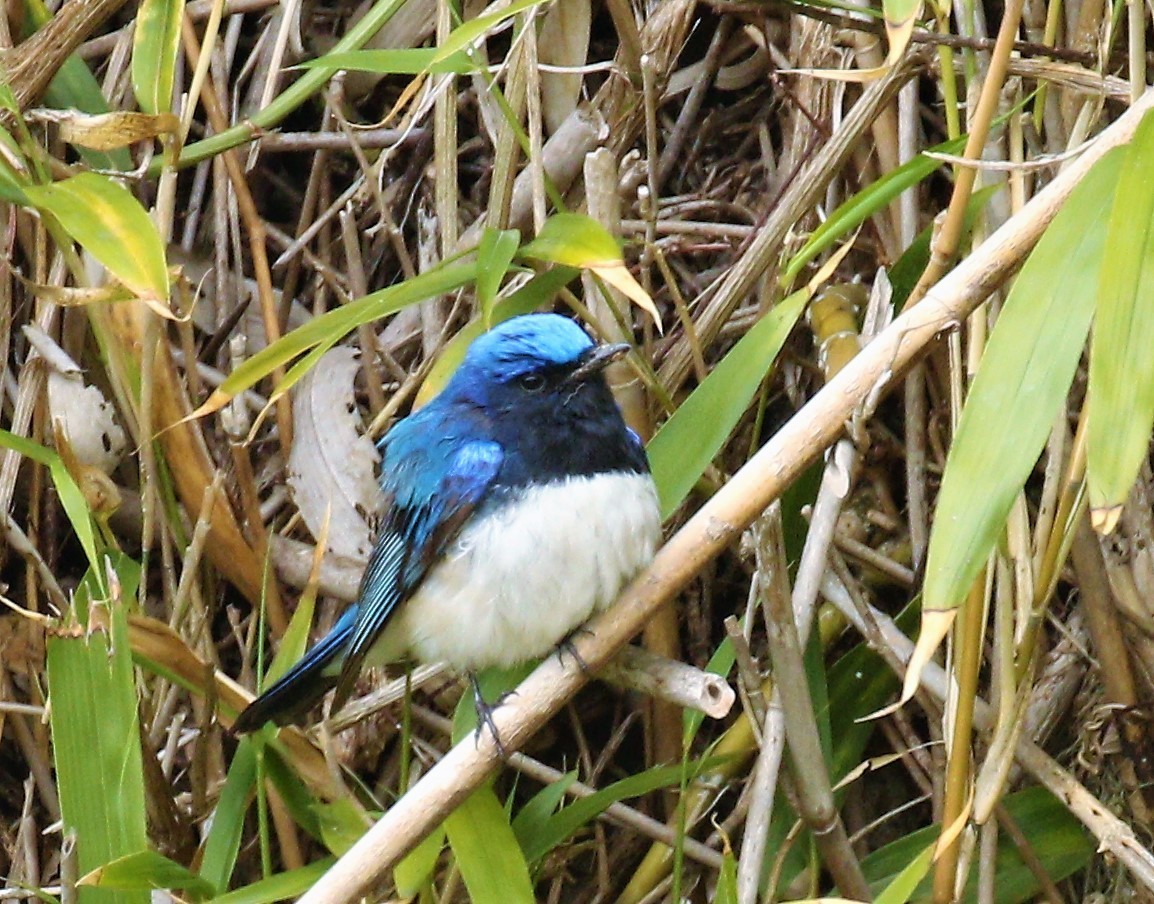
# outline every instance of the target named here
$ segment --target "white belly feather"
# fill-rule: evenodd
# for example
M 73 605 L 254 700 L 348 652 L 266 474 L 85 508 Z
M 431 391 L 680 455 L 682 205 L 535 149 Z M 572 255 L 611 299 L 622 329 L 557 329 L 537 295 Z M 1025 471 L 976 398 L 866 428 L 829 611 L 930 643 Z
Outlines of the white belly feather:
M 517 498 L 465 527 L 440 563 L 432 569 L 415 595 L 393 616 L 371 656 L 378 664 L 410 654 L 425 662 L 442 661 L 462 670 L 506 666 L 547 655 L 560 641 L 595 612 L 611 604 L 623 586 L 651 560 L 660 537 L 659 503 L 650 476 L 618 473 L 575 478 L 526 489 Z

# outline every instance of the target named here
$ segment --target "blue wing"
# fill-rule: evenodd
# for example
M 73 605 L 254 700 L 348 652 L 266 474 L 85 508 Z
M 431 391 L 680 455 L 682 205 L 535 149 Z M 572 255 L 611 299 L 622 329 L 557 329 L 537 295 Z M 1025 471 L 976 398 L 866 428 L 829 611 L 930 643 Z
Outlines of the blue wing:
M 266 689 L 238 718 L 233 729 L 238 732 L 253 731 L 270 720 L 282 725 L 303 717 L 335 683 L 337 687 L 332 709 L 337 710 L 350 695 L 365 658 L 397 607 L 411 595 L 435 561 L 486 496 L 505 459 L 499 444 L 475 437 L 484 432 L 464 411 L 451 418 L 431 406 L 397 425 L 381 443 L 384 454 L 381 483 L 388 500 L 376 544 L 363 577 L 357 604 L 347 610 L 329 633 L 271 687 Z
M 270 720 L 280 725 L 296 722 L 318 703 L 336 681 L 329 666 L 339 659 L 351 634 L 357 609 L 350 606 L 327 635 L 316 644 L 277 681 L 269 687 L 240 714 L 233 725 L 233 732 L 244 733 L 256 730 Z
M 420 418 L 409 418 L 385 438 L 382 485 L 391 501 L 383 517 L 378 539 L 362 580 L 355 618 L 345 649 L 332 707 L 335 712 L 348 700 L 365 659 L 397 607 L 411 595 L 433 564 L 486 496 L 505 458 L 499 444 L 485 440 L 461 440 L 450 435 L 431 440 L 426 432 L 422 435 Z

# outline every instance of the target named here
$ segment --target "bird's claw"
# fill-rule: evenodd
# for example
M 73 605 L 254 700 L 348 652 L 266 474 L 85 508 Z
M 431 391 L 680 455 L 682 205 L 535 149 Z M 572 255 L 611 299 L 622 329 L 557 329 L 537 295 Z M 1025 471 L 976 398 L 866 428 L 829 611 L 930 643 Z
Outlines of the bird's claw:
M 566 654 L 571 657 L 585 675 L 590 673 L 589 667 L 577 649 L 573 639 L 579 634 L 593 636 L 593 632 L 583 626 L 579 626 L 563 638 L 557 645 L 557 652 L 558 658 L 563 666 Z
M 488 728 L 500 757 L 504 759 L 508 759 L 508 753 L 502 742 L 493 717 L 493 712 L 511 697 L 516 692 L 507 692 L 500 694 L 494 703 L 490 704 L 484 699 L 476 674 L 470 673 L 469 677 L 473 692 L 477 722 L 477 726 L 474 737 L 475 746 L 479 746 L 483 729 Z

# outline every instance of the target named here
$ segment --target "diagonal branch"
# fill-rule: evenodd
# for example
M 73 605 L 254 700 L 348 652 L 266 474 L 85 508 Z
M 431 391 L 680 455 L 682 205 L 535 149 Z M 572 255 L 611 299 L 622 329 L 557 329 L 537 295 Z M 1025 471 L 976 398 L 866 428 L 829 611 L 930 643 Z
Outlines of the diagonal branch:
M 1106 151 L 1129 140 L 1143 115 L 1154 106 L 1154 88 L 1102 134 L 1090 149 L 927 293 L 924 300 L 892 323 L 799 411 L 660 551 L 649 569 L 627 589 L 616 605 L 591 624 L 591 636 L 580 636 L 575 644 L 581 657 L 593 670 L 601 666 L 696 575 L 702 566 L 729 546 L 751 522 L 839 436 L 845 423 L 871 401 L 923 352 L 936 335 L 955 326 L 986 298 L 1022 261 L 1073 188 Z M 475 743 L 471 737 L 458 744 L 406 794 L 299 900 L 304 904 L 337 904 L 359 897 L 492 773 L 501 761 L 488 732 Z M 588 680 L 577 666 L 566 667 L 552 655 L 525 680 L 508 702 L 495 712 L 496 726 L 507 749 L 517 749 Z

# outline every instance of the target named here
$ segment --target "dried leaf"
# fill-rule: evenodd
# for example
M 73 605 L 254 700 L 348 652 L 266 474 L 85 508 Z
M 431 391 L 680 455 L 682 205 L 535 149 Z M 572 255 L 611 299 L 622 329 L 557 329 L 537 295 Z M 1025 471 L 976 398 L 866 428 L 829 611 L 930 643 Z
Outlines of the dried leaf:
M 355 401 L 354 380 L 359 367 L 358 354 L 353 348 L 339 347 L 326 353 L 311 372 L 302 380 L 294 398 L 293 412 L 296 429 L 292 450 L 289 457 L 288 481 L 303 519 L 315 537 L 320 536 L 327 516 L 329 520 L 329 547 L 334 553 L 351 558 L 368 559 L 372 540 L 368 519 L 379 507 L 381 494 L 374 475 L 379 456 L 371 440 L 364 434 Z
M 47 386 L 50 421 L 65 435 L 77 462 L 107 474 L 119 463 L 125 451 L 126 439 L 124 431 L 116 421 L 114 408 L 97 387 L 85 385 L 80 367 L 43 331 L 27 326 L 24 333 L 48 365 Z
M 557 0 L 544 14 L 538 41 L 540 62 L 554 66 L 576 68 L 584 65 L 587 61 L 589 47 L 591 20 L 591 0 Z M 583 73 L 542 71 L 540 75 L 542 112 L 549 134 L 556 132 L 560 125 L 576 108 L 580 95 Z

